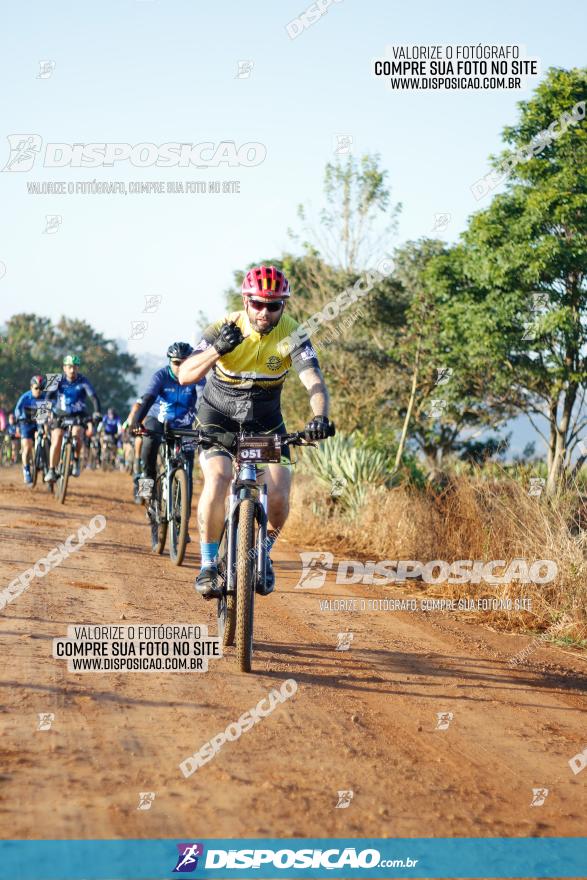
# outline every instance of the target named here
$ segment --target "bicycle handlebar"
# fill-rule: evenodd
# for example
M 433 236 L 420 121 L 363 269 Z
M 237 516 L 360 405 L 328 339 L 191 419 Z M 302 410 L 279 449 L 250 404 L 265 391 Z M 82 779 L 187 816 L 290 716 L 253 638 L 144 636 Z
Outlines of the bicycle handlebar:
M 279 436 L 282 444 L 283 445 L 311 445 L 312 441 L 307 440 L 305 431 L 299 431 Z M 336 431 L 334 423 L 329 422 L 327 437 L 335 437 Z
M 64 411 L 59 411 L 53 410 L 52 413 L 57 420 L 65 421 L 69 421 L 71 425 L 86 425 L 94 421 L 92 416 L 80 413 L 68 413 Z
M 163 433 L 146 428 L 142 425 L 131 428 L 131 433 L 138 436 L 156 436 L 168 439 L 179 437 L 188 437 L 196 439 L 197 441 L 214 445 L 214 438 L 200 429 L 176 428 L 170 428 L 167 421 L 163 423 Z M 312 445 L 312 442 L 307 439 L 305 430 L 281 435 L 276 435 L 282 447 L 289 445 Z M 335 436 L 336 431 L 334 423 L 330 422 L 328 428 L 328 432 L 327 437 Z M 246 433 L 241 431 L 236 437 L 255 436 L 255 432 Z

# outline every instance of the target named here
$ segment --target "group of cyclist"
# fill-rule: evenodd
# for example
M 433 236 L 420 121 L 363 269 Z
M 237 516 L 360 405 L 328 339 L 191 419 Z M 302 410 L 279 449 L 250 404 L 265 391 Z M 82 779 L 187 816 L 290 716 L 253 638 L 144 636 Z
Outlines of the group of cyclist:
M 155 481 L 158 450 L 164 436 L 164 424 L 173 429 L 197 427 L 213 440 L 215 445 L 198 448 L 204 484 L 197 504 L 201 565 L 194 587 L 206 599 L 219 598 L 222 592 L 218 576 L 217 558 L 224 517 L 224 502 L 232 474 L 230 455 L 225 450 L 241 430 L 258 434 L 286 434 L 280 403 L 281 390 L 292 365 L 307 391 L 313 416 L 304 429 L 310 441 L 324 440 L 330 434 L 328 394 L 316 354 L 309 340 L 291 346 L 286 342 L 299 338 L 298 323 L 285 312 L 290 293 L 289 281 L 277 267 L 261 265 L 246 272 L 242 287 L 243 310 L 229 313 L 205 329 L 195 349 L 187 342 L 175 342 L 167 349 L 167 364 L 154 373 L 144 393 L 133 405 L 123 424 L 112 410 L 102 417 L 99 398 L 91 382 L 79 372 L 80 357 L 68 354 L 63 360 L 63 373 L 48 386 L 43 375 L 32 376 L 30 389 L 21 396 L 15 409 L 15 419 L 20 426 L 24 480 L 30 482 L 29 464 L 37 423 L 36 415 L 43 404 L 50 404 L 52 409 L 50 459 L 45 481 L 56 481 L 63 431 L 61 420 L 65 415 L 85 414 L 89 404 L 93 414 L 86 427 L 78 423 L 71 428 L 78 442 L 74 444 L 73 476 L 80 476 L 80 454 L 85 436 L 91 438 L 96 426 L 112 442 L 136 433 L 134 474 L 135 484 L 141 476 L 147 488 L 145 501 L 148 518 L 151 510 L 149 492 Z M 291 481 L 291 457 L 287 447 L 280 462 L 263 464 L 260 480 L 268 485 L 268 539 L 265 595 L 273 591 L 275 578 L 269 553 L 288 516 Z M 194 451 L 188 453 L 188 499 L 191 506 Z
M 29 390 L 20 396 L 14 410 L 9 416 L 5 432 L 19 441 L 25 485 L 31 485 L 31 463 L 34 441 L 37 431 L 42 430 L 50 434 L 49 467 L 45 478 L 46 482 L 55 482 L 57 464 L 59 460 L 62 435 L 61 419 L 66 416 L 86 412 L 86 401 L 90 400 L 94 409 L 92 418 L 86 426 L 76 424 L 71 431 L 80 440 L 75 445 L 72 474 L 79 477 L 82 459 L 94 436 L 99 442 L 98 449 L 103 451 L 109 444 L 117 449 L 122 446 L 123 436 L 122 424 L 114 409 L 109 407 L 105 416 L 100 415 L 98 397 L 91 383 L 79 373 L 80 359 L 78 355 L 65 355 L 63 363 L 63 376 L 49 386 L 46 375 L 36 374 L 31 377 Z M 14 432 L 9 430 L 14 426 Z

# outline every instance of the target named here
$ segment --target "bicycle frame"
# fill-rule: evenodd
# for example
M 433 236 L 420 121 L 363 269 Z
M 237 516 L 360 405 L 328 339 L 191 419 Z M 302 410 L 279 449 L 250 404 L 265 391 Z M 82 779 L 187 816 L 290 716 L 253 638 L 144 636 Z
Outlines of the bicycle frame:
M 69 443 L 74 451 L 79 444 L 78 438 L 73 435 L 73 426 L 83 424 L 83 418 L 71 416 L 66 416 L 63 420 L 63 431 L 64 431 L 61 442 L 60 459 L 60 463 L 63 457 L 65 446 Z
M 181 438 L 173 437 L 172 428 L 170 434 L 164 434 L 164 450 L 163 448 L 164 469 L 158 474 L 157 478 L 163 480 L 163 499 L 165 503 L 166 517 L 169 523 L 172 518 L 172 512 L 170 508 L 170 501 L 172 497 L 172 492 L 171 490 L 174 473 L 181 468 L 188 472 L 187 461 L 181 445 Z
M 80 437 L 74 436 L 72 427 L 79 426 L 85 427 L 92 419 L 88 416 L 77 414 L 69 414 L 60 416 L 63 435 L 61 439 L 61 446 L 59 460 L 59 468 L 61 468 L 61 464 L 64 458 L 66 447 L 68 443 L 71 447 L 72 451 L 77 450 L 81 453 L 81 448 L 82 442 Z
M 46 424 L 38 424 L 37 430 L 35 436 L 33 451 L 33 457 L 36 462 L 38 456 L 42 456 L 46 460 L 45 449 L 45 445 L 48 440 L 50 443 L 50 438 Z M 46 464 L 48 468 L 49 464 L 47 459 Z

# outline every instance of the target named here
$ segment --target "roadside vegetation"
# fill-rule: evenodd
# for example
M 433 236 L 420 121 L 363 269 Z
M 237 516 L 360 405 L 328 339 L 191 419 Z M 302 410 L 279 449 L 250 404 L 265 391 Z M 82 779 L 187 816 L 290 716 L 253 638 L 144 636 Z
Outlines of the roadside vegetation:
M 587 380 L 587 125 L 584 121 L 587 92 L 587 69 L 551 69 L 529 101 L 519 103 L 518 123 L 503 130 L 503 153 L 489 159 L 489 167 L 510 169 L 494 194 L 482 202 L 455 245 L 427 238 L 391 249 L 389 236 L 401 207 L 393 203 L 388 177 L 376 157 L 350 158 L 325 170 L 325 208 L 312 224 L 309 209 L 300 208 L 299 254 L 268 255 L 291 275 L 295 292 L 291 308 L 300 322 L 325 308 L 341 291 L 351 289 L 386 258 L 393 267 L 365 295 L 334 319 L 323 321 L 312 337 L 332 395 L 332 413 L 339 434 L 300 464 L 288 534 L 311 547 L 357 553 L 359 559 L 484 560 L 552 559 L 560 572 L 551 584 L 461 585 L 462 594 L 532 596 L 532 613 L 498 615 L 500 625 L 542 632 L 564 620 L 555 637 L 581 645 L 587 637 L 586 532 Z M 529 418 L 536 430 L 536 442 L 514 457 L 505 425 L 520 413 Z M 307 409 L 303 390 L 290 380 L 283 399 L 290 425 Z M 447 583 L 426 588 L 450 596 L 458 587 Z M 347 326 L 343 318 L 361 310 Z

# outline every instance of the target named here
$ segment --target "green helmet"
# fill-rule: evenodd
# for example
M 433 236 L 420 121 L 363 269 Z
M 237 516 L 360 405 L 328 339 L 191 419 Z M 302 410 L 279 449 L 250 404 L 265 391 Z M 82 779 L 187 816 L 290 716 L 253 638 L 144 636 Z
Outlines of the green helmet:
M 80 366 L 81 361 L 79 355 L 66 355 L 63 359 L 63 365 L 69 365 Z

